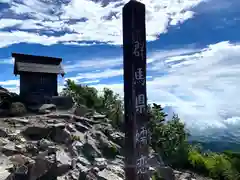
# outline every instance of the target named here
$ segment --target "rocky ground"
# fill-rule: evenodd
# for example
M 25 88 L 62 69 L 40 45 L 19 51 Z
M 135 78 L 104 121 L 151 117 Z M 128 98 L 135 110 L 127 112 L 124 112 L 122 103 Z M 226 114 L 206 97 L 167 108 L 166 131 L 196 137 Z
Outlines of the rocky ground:
M 42 114 L 29 116 L 17 117 L 0 118 L 0 180 L 9 180 L 13 179 L 18 180 L 99 180 L 124 180 L 122 148 L 124 135 L 120 132 L 117 132 L 110 124 L 108 119 L 103 115 L 98 114 L 79 107 L 68 111 L 56 111 L 52 112 L 53 105 L 44 105 L 41 110 Z M 165 167 L 161 163 L 157 161 L 156 155 L 152 152 L 150 156 L 150 161 L 151 169 L 158 167 L 166 179 L 188 180 L 207 180 L 207 179 L 196 175 L 190 172 L 174 171 L 172 169 Z

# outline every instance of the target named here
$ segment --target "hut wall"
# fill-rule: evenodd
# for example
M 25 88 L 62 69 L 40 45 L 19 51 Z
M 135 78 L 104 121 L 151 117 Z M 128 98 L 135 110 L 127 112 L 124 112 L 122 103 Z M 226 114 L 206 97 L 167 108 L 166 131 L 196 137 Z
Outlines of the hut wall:
M 38 73 L 22 72 L 20 75 L 20 96 L 27 100 L 31 100 L 30 99 L 26 99 L 31 95 L 34 94 L 37 101 L 44 101 L 44 98 L 47 97 L 56 96 L 57 94 L 57 74 L 43 73 Z M 37 94 L 37 98 L 36 96 Z

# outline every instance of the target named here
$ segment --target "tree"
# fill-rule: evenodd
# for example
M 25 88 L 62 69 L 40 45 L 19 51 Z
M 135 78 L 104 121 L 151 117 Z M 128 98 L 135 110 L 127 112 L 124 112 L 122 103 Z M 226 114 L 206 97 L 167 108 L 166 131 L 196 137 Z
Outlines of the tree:
M 187 138 L 189 135 L 185 128 L 185 125 L 181 122 L 179 117 L 175 114 L 174 115 L 170 121 L 165 122 L 165 117 L 168 115 L 163 112 L 163 107 L 162 109 L 161 105 L 153 104 L 153 106 L 150 110 L 151 119 L 150 120 L 150 130 L 152 133 L 151 145 L 154 150 L 159 153 L 165 162 L 166 163 L 175 166 L 184 166 L 187 164 L 188 148 Z M 178 162 L 182 162 L 179 165 Z
M 111 89 L 107 88 L 104 88 L 103 93 L 102 97 L 101 95 L 100 98 L 102 103 L 102 107 L 100 108 L 102 112 L 106 114 L 109 119 L 113 120 L 113 124 L 115 128 L 121 128 L 123 123 L 123 104 L 121 99 L 119 95 L 114 93 Z
M 97 112 L 105 114 L 111 121 L 113 126 L 116 128 L 121 128 L 123 123 L 123 103 L 119 95 L 115 93 L 110 89 L 109 88 L 105 88 L 103 89 L 103 93 L 101 96 L 98 92 L 94 87 L 91 87 L 80 85 L 75 84 L 75 82 L 71 80 L 67 80 L 66 83 L 65 87 L 62 92 L 61 95 L 65 96 L 69 96 L 73 98 L 74 102 L 78 105 L 82 104 L 97 111 Z
M 75 82 L 71 80 L 68 79 L 66 82 L 65 88 L 63 90 L 61 94 L 61 95 L 65 96 L 69 96 L 73 98 L 74 102 L 78 105 L 81 104 L 85 105 L 89 108 L 97 108 L 99 107 L 101 103 L 98 97 L 98 92 L 95 88 L 81 85 L 75 84 Z

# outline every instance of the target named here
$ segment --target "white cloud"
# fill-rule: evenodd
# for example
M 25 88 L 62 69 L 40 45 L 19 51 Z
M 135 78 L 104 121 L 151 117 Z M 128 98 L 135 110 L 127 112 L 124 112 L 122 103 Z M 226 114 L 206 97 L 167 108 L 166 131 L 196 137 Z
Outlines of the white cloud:
M 19 80 L 6 80 L 8 81 L 4 81 L 0 82 L 0 86 L 19 86 Z
M 7 58 L 3 59 L 0 59 L 0 64 L 13 64 L 14 62 L 14 58 Z
M 194 132 L 199 132 L 199 130 L 203 130 L 215 128 L 225 129 L 230 127 L 230 124 L 240 125 L 239 116 L 240 118 L 240 103 L 238 99 L 240 86 L 240 65 L 239 61 L 240 55 L 240 45 L 227 42 L 223 42 L 211 45 L 208 47 L 198 52 L 194 52 L 190 55 L 183 55 L 177 56 L 176 54 L 171 57 L 165 58 L 164 62 L 166 66 L 164 70 L 165 74 L 161 76 L 154 73 L 150 73 L 154 78 L 147 82 L 148 95 L 149 101 L 156 102 L 165 105 L 172 106 L 174 109 L 184 121 L 191 129 L 196 128 Z M 123 85 L 117 83 L 115 84 L 99 84 L 93 86 L 101 89 L 104 87 L 109 87 L 123 96 Z M 158 60 L 154 60 L 153 67 L 158 68 L 158 72 L 162 70 Z
M 115 77 L 123 75 L 123 69 L 107 69 L 101 72 L 92 72 L 80 73 L 76 76 L 72 77 L 68 77 L 65 79 L 69 79 L 74 81 L 78 83 L 81 83 L 78 81 L 84 79 L 88 79 L 95 81 L 99 81 L 96 79 L 103 79 L 108 78 Z
M 23 0 L 23 3 L 13 2 L 9 10 L 17 15 L 28 15 L 29 19 L 25 20 L 6 19 L 2 18 L 0 22 L 0 29 L 6 27 L 10 27 L 14 25 L 19 25 L 18 30 L 20 31 L 4 32 L 0 32 L 0 38 L 4 36 L 4 40 L 0 42 L 0 47 L 2 47 L 21 42 L 32 43 L 39 43 L 45 45 L 50 45 L 58 43 L 82 45 L 75 42 L 80 41 L 94 41 L 103 42 L 111 44 L 122 44 L 122 9 L 123 5 L 118 5 L 121 3 L 125 4 L 128 0 L 123 0 L 120 2 L 109 2 L 104 8 L 100 2 L 96 3 L 92 1 L 84 0 L 73 0 L 68 4 L 59 4 L 52 0 L 45 1 L 35 0 Z M 159 34 L 167 31 L 168 25 L 174 25 L 181 23 L 190 18 L 192 18 L 194 13 L 190 11 L 191 8 L 196 6 L 204 0 L 185 0 L 181 1 L 177 0 L 165 0 L 161 1 L 155 0 L 141 0 L 146 6 L 146 14 L 147 40 L 150 41 L 155 40 Z M 37 33 L 31 33 L 24 30 L 29 29 L 37 30 L 37 32 L 41 32 L 41 30 L 55 31 L 59 31 L 63 32 L 67 30 L 71 32 L 75 32 L 75 34 L 67 34 L 60 36 L 50 36 L 40 35 Z M 75 23 L 67 24 L 67 21 L 74 19 L 82 19 L 83 17 L 87 22 L 79 21 Z M 112 18 L 105 18 L 110 16 L 113 14 Z
M 85 81 L 79 82 L 81 84 L 86 84 L 99 83 L 101 81 L 99 80 L 93 80 L 89 81 Z
M 11 19 L 7 18 L 9 19 L 0 19 L 0 29 L 8 27 L 14 26 L 18 24 L 20 24 L 24 21 L 15 19 Z
M 9 4 L 13 1 L 11 0 L 0 0 L 0 3 L 9 3 Z
M 106 59 L 107 58 L 103 59 L 99 59 L 93 60 L 91 59 L 78 61 L 74 61 L 74 64 L 67 63 L 69 64 L 64 65 L 64 69 L 66 72 L 70 72 L 82 70 L 92 70 L 98 68 L 98 69 L 107 68 L 111 68 L 116 67 L 120 65 L 122 65 L 122 58 L 112 58 Z

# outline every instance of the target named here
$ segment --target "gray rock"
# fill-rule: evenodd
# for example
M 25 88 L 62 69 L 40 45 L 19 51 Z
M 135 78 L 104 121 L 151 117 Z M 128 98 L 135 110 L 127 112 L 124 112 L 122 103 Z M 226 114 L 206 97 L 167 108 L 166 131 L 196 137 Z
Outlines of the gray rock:
M 48 127 L 54 128 L 58 128 L 63 129 L 66 127 L 66 123 L 60 122 L 56 122 L 53 124 L 48 125 Z
M 11 162 L 6 156 L 2 155 L 0 155 L 0 178 L 1 180 L 5 180 L 12 174 L 9 172 L 10 171 L 8 170 L 13 168 L 13 164 Z
M 97 141 L 98 139 L 98 146 L 102 153 L 105 157 L 113 158 L 120 153 L 120 151 L 121 147 L 115 143 L 109 140 L 107 136 L 103 133 L 100 131 L 94 131 L 94 136 Z
M 54 143 L 46 139 L 40 139 L 42 140 L 38 141 L 39 148 L 42 150 L 47 150 L 48 148 L 49 147 L 54 145 Z
M 85 156 L 88 160 L 92 161 L 95 159 L 93 158 L 102 157 L 101 151 L 97 148 L 95 140 L 94 140 L 90 138 L 88 141 L 88 143 L 85 143 L 83 146 L 82 151 Z
M 2 147 L 7 144 L 11 142 L 6 138 L 4 138 L 0 137 L 0 147 Z
M 122 180 L 124 179 L 120 177 L 109 170 L 105 169 L 99 172 L 98 173 L 98 177 L 103 179 L 104 180 Z
M 56 109 L 56 105 L 52 104 L 44 104 L 40 106 L 38 110 L 39 113 L 44 113 L 42 114 L 49 113 L 52 111 L 55 111 Z
M 80 122 L 76 122 L 75 125 L 76 129 L 81 132 L 83 133 L 89 130 L 89 128 L 81 123 Z
M 34 158 L 35 162 L 33 165 L 32 163 L 30 169 L 29 167 L 30 180 L 39 180 L 41 176 L 42 177 L 49 177 L 49 174 L 53 174 L 50 176 L 54 176 L 56 175 L 54 170 L 56 170 L 56 159 L 55 155 L 50 153 L 49 151 L 44 151 L 46 152 L 41 153 L 36 157 Z
M 173 169 L 169 167 L 160 167 L 156 170 L 158 170 L 163 178 L 169 180 L 175 180 L 175 177 Z
M 15 143 L 11 142 L 2 147 L 2 151 L 1 149 L 2 153 L 3 153 L 7 156 L 12 156 L 12 155 L 21 153 L 22 152 L 18 149 L 16 149 Z
M 9 156 L 9 160 L 13 163 L 13 165 L 19 166 L 24 165 L 28 163 L 34 163 L 34 160 L 24 155 L 20 154 L 15 154 L 17 155 L 14 155 L 10 157 Z
M 59 177 L 60 176 L 64 174 L 70 170 L 72 165 L 72 158 L 63 150 L 61 149 L 56 152 L 57 170 L 56 173 Z
M 124 179 L 125 177 L 125 173 L 123 167 L 122 167 L 118 165 L 114 165 L 108 164 L 110 165 L 107 165 L 106 169 L 112 172 L 120 177 Z
M 61 96 L 53 96 L 51 100 L 51 103 L 57 106 L 58 109 L 69 109 L 73 107 L 74 103 L 72 98 L 71 97 Z
M 81 156 L 80 155 L 77 159 L 77 162 L 80 163 L 85 166 L 90 166 L 91 164 L 85 157 Z
M 89 109 L 84 105 L 79 105 L 76 107 L 74 107 L 72 111 L 73 111 L 74 115 L 79 116 L 85 116 L 89 111 Z
M 27 110 L 24 104 L 20 102 L 14 102 L 11 104 L 10 111 L 10 115 L 15 116 L 19 116 L 23 115 L 27 113 Z
M 8 135 L 7 129 L 3 127 L 0 127 L 0 137 L 7 137 Z
M 94 166 L 98 167 L 100 170 L 101 170 L 107 167 L 107 160 L 104 158 L 95 158 L 94 161 Z
M 29 119 L 22 117 L 23 118 L 16 117 L 14 118 L 8 119 L 5 121 L 12 122 L 19 124 L 24 124 L 24 125 L 29 123 Z
M 26 145 L 26 151 L 34 156 L 38 154 L 39 150 L 42 150 L 38 148 L 37 145 L 32 143 L 33 142 L 28 142 Z
M 110 134 L 109 137 L 111 140 L 121 146 L 125 145 L 124 144 L 124 133 L 118 132 L 114 132 Z
M 29 139 L 34 140 L 40 140 L 46 138 L 50 135 L 51 131 L 51 129 L 49 127 L 45 126 L 29 126 L 25 128 L 22 132 L 23 135 Z
M 78 153 L 76 154 L 80 154 L 82 149 L 84 145 L 82 142 L 78 141 L 74 141 L 72 144 L 73 149 Z
M 76 122 L 80 122 L 84 125 L 90 128 L 92 128 L 92 125 L 96 124 L 97 122 L 84 117 L 76 116 L 73 117 L 73 118 Z
M 57 180 L 78 180 L 79 178 L 79 170 L 75 169 L 73 170 L 72 170 L 65 174 L 61 176 L 57 177 Z
M 94 120 L 102 120 L 106 118 L 106 115 L 103 115 L 98 113 L 94 113 L 92 117 Z
M 179 180 L 188 180 L 192 178 L 192 175 L 191 174 L 187 172 L 184 172 L 180 175 Z
M 64 129 L 57 127 L 58 128 L 53 128 L 51 132 L 51 135 L 50 136 L 53 141 L 59 143 L 69 144 L 72 140 L 72 136 L 70 132 L 65 128 Z
M 72 133 L 76 132 L 75 126 L 72 124 L 67 124 L 66 127 L 68 131 Z

